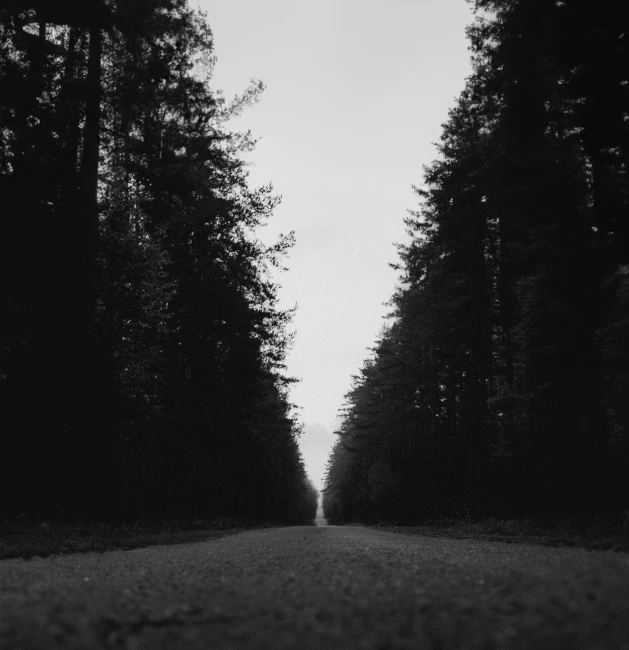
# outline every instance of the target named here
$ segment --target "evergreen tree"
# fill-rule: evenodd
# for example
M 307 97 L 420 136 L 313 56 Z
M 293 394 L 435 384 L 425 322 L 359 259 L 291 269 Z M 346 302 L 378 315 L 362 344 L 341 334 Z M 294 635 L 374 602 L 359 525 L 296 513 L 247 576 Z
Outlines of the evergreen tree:
M 213 39 L 204 17 L 182 0 L 144 0 L 137 2 L 45 3 L 27 0 L 0 4 L 1 188 L 7 207 L 2 224 L 7 256 L 3 256 L 0 390 L 3 430 L 2 475 L 14 497 L 5 506 L 4 514 L 37 510 L 48 515 L 189 517 L 226 515 L 294 521 L 313 519 L 318 495 L 309 486 L 297 442 L 300 429 L 291 409 L 284 359 L 292 338 L 287 332 L 292 313 L 277 308 L 277 288 L 270 276 L 294 241 L 291 233 L 268 248 L 257 239 L 256 231 L 271 215 L 278 200 L 270 187 L 250 189 L 241 153 L 254 145 L 249 135 L 229 132 L 227 119 L 257 98 L 263 87 L 257 82 L 230 105 L 212 87 Z
M 626 410 L 621 394 L 626 367 L 626 299 L 625 282 L 627 191 L 626 162 L 626 37 L 616 8 L 591 14 L 583 2 L 477 0 L 477 20 L 469 30 L 474 70 L 443 128 L 438 160 L 425 169 L 420 208 L 407 219 L 411 241 L 400 249 L 401 284 L 392 300 L 394 325 L 377 346 L 348 399 L 340 439 L 331 456 L 324 502 L 330 517 L 338 521 L 383 516 L 406 519 L 455 513 L 565 515 L 627 506 L 620 497 L 628 475 Z M 372 472 L 389 478 L 379 481 L 378 499 L 374 498 Z

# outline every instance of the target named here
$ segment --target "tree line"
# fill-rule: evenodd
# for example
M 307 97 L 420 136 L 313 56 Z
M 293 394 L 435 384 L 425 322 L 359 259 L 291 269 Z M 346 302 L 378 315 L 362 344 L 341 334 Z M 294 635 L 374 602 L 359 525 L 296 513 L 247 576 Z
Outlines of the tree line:
M 271 187 L 250 188 L 242 155 L 256 144 L 249 133 L 230 132 L 226 122 L 257 98 L 263 87 L 258 81 L 230 103 L 212 85 L 213 37 L 204 17 L 184 0 L 3 0 L 0 4 L 0 388 L 2 516 L 38 512 L 46 516 L 181 517 L 239 516 L 306 522 L 315 518 L 317 492 L 307 478 L 298 446 L 300 426 L 294 414 L 284 360 L 292 337 L 288 330 L 293 312 L 279 309 L 273 269 L 280 269 L 293 241 L 292 232 L 268 247 L 255 234 L 268 220 L 279 200 Z
M 474 0 L 475 22 L 467 29 L 474 69 L 443 127 L 436 161 L 424 168 L 423 186 L 416 188 L 420 207 L 406 218 L 410 242 L 399 247 L 400 282 L 391 300 L 391 325 L 383 330 L 347 394 L 338 438 L 330 456 L 324 500 L 325 515 L 333 522 L 382 519 L 409 521 L 438 516 L 570 516 L 618 511 L 629 507 L 629 65 L 629 38 L 618 2 L 605 1 L 595 7 L 582 0 Z

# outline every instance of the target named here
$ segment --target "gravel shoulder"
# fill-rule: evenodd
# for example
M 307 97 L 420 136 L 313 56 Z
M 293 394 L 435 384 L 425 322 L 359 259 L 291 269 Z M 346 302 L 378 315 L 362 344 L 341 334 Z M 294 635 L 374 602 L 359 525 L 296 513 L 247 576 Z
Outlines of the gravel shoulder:
M 3 650 L 37 650 L 118 648 L 140 650 L 230 648 L 345 648 L 373 649 L 390 648 L 465 649 L 517 648 L 589 650 L 629 648 L 629 557 L 625 554 L 509 544 L 476 540 L 413 536 L 362 527 L 268 527 L 206 542 L 25 560 L 15 559 L 0 562 L 0 646 Z

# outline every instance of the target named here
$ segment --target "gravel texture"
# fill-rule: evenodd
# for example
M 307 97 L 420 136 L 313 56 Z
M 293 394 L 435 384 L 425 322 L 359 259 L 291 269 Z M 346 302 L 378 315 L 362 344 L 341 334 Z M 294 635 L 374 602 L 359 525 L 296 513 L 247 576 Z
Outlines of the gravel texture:
M 341 648 L 466 649 L 519 648 L 569 650 L 629 649 L 629 556 L 615 553 L 394 534 L 365 527 L 327 527 L 266 528 L 210 541 L 182 545 L 0 562 L 0 646 L 1 650 L 96 649 L 105 648 L 162 650 L 242 648 L 288 649 Z

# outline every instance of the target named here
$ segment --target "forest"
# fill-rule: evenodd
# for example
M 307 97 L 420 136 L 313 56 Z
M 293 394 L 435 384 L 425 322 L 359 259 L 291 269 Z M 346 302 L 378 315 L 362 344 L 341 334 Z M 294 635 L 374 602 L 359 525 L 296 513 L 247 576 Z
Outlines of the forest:
M 49 518 L 154 519 L 234 516 L 284 523 L 310 523 L 315 517 L 317 492 L 307 477 L 298 444 L 301 427 L 290 399 L 285 356 L 291 344 L 291 310 L 280 310 L 274 272 L 281 270 L 294 238 L 290 232 L 270 246 L 262 244 L 256 232 L 270 219 L 279 200 L 271 186 L 251 188 L 242 156 L 256 145 L 251 134 L 230 131 L 228 121 L 257 99 L 263 85 L 255 82 L 231 102 L 212 86 L 213 36 L 205 18 L 185 0 L 1 0 L 0 5 L 0 432 L 1 519 L 31 512 Z
M 333 523 L 386 521 L 408 523 L 441 517 L 576 517 L 628 511 L 629 499 L 629 39 L 621 3 L 605 0 L 595 8 L 583 0 L 473 0 L 475 19 L 467 32 L 473 67 L 471 75 L 442 127 L 437 159 L 426 167 L 416 191 L 419 206 L 405 218 L 410 241 L 398 247 L 399 282 L 389 302 L 390 317 L 347 392 L 336 442 L 329 459 L 323 500 L 325 515 Z

